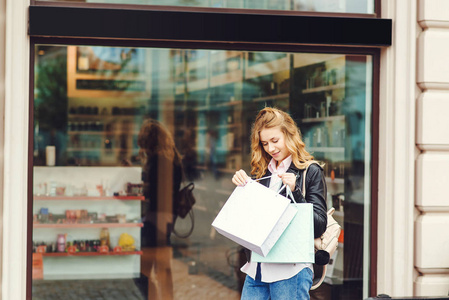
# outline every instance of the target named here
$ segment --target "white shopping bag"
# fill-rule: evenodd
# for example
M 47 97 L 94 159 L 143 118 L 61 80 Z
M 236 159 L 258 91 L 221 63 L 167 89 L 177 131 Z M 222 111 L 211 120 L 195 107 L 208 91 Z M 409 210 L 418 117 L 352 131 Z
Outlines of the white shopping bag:
M 262 256 L 266 256 L 297 213 L 296 207 L 290 205 L 290 200 L 270 189 L 254 181 L 250 181 L 243 187 L 236 187 L 234 191 L 226 202 L 211 225 L 221 234 L 239 244 L 255 252 Z
M 297 208 L 297 214 L 271 250 L 267 256 L 261 256 L 255 252 L 252 252 L 251 257 L 251 262 L 290 263 L 315 263 L 314 238 L 313 213 L 313 204 L 309 203 L 295 203 L 290 205 Z

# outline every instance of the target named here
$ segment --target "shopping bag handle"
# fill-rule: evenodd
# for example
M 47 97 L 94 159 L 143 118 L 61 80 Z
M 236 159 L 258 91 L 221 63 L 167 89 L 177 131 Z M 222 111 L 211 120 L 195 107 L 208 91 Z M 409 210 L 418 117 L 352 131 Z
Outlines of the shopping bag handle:
M 289 186 L 285 184 L 284 184 L 278 192 L 278 193 L 282 193 L 281 192 L 285 187 L 286 191 L 286 195 L 287 199 L 289 197 L 294 201 L 292 202 L 297 203 L 296 200 L 295 200 L 291 190 Z
M 269 176 L 258 178 L 252 180 L 254 181 L 258 182 L 257 181 L 265 179 L 270 178 L 275 175 L 269 175 Z
M 286 189 L 286 195 L 287 199 L 289 197 L 294 201 L 292 202 L 297 203 L 297 201 L 295 200 L 291 190 L 289 186 L 285 184 L 278 190 L 277 194 L 278 193 L 279 194 L 284 190 L 282 189 Z M 270 178 L 275 175 L 271 175 L 264 177 L 252 180 L 257 182 L 257 181 L 265 179 Z

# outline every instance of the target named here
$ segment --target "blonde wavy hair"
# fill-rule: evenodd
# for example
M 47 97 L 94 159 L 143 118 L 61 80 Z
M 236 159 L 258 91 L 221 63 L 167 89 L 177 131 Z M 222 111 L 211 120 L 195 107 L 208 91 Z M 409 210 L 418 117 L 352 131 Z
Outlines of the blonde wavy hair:
M 266 107 L 259 112 L 252 127 L 251 138 L 251 174 L 256 176 L 256 178 L 260 178 L 264 175 L 271 160 L 271 156 L 265 151 L 260 141 L 260 132 L 264 129 L 269 128 L 280 127 L 280 130 L 285 134 L 285 145 L 292 157 L 292 161 L 295 166 L 300 169 L 304 169 L 309 165 L 314 162 L 314 157 L 306 151 L 304 142 L 302 140 L 300 131 L 297 125 L 290 115 L 276 108 Z
M 139 153 L 144 163 L 146 163 L 148 158 L 156 155 L 160 157 L 164 157 L 170 160 L 172 160 L 176 163 L 180 163 L 180 155 L 176 149 L 174 140 L 170 132 L 159 121 L 152 119 L 146 119 L 143 123 L 139 132 L 138 136 L 137 143 L 140 148 Z

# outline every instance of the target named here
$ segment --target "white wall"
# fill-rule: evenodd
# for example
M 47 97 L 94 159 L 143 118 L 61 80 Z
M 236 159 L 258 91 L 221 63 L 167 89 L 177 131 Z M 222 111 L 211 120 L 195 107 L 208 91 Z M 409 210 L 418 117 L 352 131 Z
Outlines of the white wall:
M 449 291 L 449 236 L 445 230 L 449 225 L 449 176 L 446 171 L 449 167 L 449 61 L 448 57 L 449 49 L 449 1 L 443 0 L 419 0 L 417 20 L 421 31 L 417 39 L 417 83 L 420 89 L 417 99 L 417 117 L 416 144 L 420 151 L 416 161 L 417 172 L 416 177 L 416 206 L 418 215 L 415 222 L 415 258 L 414 263 L 417 273 L 414 283 L 414 293 L 418 296 L 447 296 Z
M 27 207 L 26 203 L 27 199 L 28 134 L 29 96 L 28 98 L 29 84 L 29 40 L 27 33 L 29 0 L 6 0 L 6 32 L 5 51 L 1 51 L 1 55 L 5 55 L 5 92 L 4 115 L 2 115 L 4 135 L 3 188 L 3 222 L 2 232 L 3 236 L 2 245 L 2 261 L 7 263 L 2 264 L 2 299 L 24 300 L 26 295 L 26 264 L 26 244 L 27 234 L 26 221 Z
M 5 42 L 6 38 L 5 36 L 6 14 L 6 0 L 0 0 L 0 121 L 0 128 L 4 128 L 4 108 L 5 86 Z M 3 158 L 4 134 L 3 130 L 0 130 L 0 270 L 2 265 L 2 258 L 1 251 L 3 240 L 2 230 L 1 230 L 3 222 Z M 0 283 L 2 282 L 2 275 L 0 272 Z M 0 284 L 0 298 L 1 300 L 1 292 L 2 288 Z
M 381 17 L 393 20 L 392 35 L 392 45 L 381 52 L 379 104 L 380 108 L 379 125 L 379 169 L 378 206 L 377 295 L 382 293 L 397 297 L 413 295 L 414 225 L 414 212 L 415 154 L 416 148 L 415 144 L 416 70 L 416 35 L 417 27 L 416 16 L 417 0 L 382 0 L 381 5 Z

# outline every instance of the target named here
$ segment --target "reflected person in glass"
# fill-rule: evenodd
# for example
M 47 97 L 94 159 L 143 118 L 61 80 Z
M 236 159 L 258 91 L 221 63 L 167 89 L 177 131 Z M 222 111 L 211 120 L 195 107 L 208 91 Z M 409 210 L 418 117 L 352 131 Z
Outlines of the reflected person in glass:
M 153 119 L 143 121 L 138 137 L 139 153 L 143 163 L 142 179 L 144 184 L 143 189 L 145 197 L 142 210 L 142 220 L 144 225 L 141 231 L 141 242 L 143 254 L 141 261 L 142 273 L 149 278 L 148 299 L 173 299 L 173 286 L 171 268 L 172 248 L 170 244 L 170 237 L 177 208 L 175 198 L 180 187 L 182 179 L 182 168 L 181 157 L 176 148 L 173 137 L 166 127 L 158 121 Z
M 258 178 L 273 176 L 259 181 L 261 184 L 277 192 L 283 184 L 289 186 L 297 203 L 305 202 L 313 204 L 314 220 L 314 232 L 315 238 L 323 234 L 327 226 L 326 203 L 327 189 L 323 169 L 306 150 L 299 128 L 289 114 L 275 108 L 266 107 L 259 112 L 252 128 L 251 139 L 251 175 Z M 250 258 L 251 252 L 246 251 L 248 261 L 240 270 L 247 274 L 243 288 L 241 299 L 310 299 L 309 293 L 313 279 L 313 266 L 309 263 L 293 263 L 289 264 L 283 263 L 263 263 L 251 262 Z M 238 170 L 231 180 L 235 185 L 244 186 L 250 178 L 244 170 Z M 306 199 L 303 198 L 301 191 L 303 172 L 309 166 L 306 177 Z M 281 192 L 285 197 L 285 189 Z

